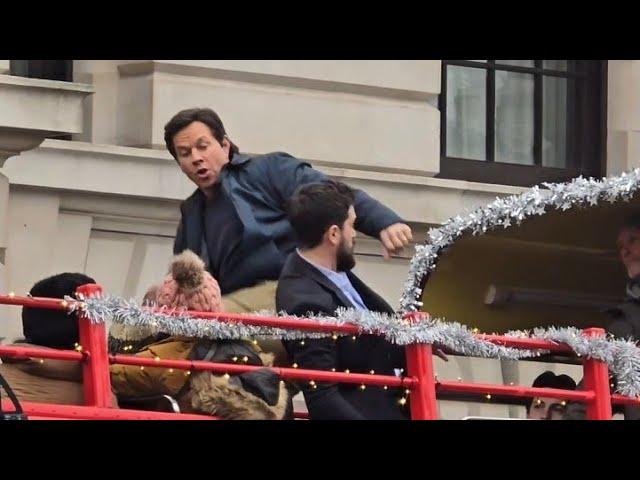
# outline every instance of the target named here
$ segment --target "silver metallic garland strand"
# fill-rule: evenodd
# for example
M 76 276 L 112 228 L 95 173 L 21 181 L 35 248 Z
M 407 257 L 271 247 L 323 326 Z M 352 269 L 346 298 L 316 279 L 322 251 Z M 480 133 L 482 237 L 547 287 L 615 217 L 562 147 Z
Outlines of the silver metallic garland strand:
M 226 322 L 213 319 L 196 319 L 179 310 L 155 312 L 141 306 L 134 300 L 127 300 L 113 296 L 82 298 L 84 305 L 81 310 L 92 322 L 103 323 L 109 319 L 113 322 L 135 327 L 149 327 L 156 333 L 213 339 L 234 339 L 260 337 L 273 337 L 289 340 L 327 337 L 333 334 L 247 325 L 236 322 Z M 439 345 L 459 354 L 476 357 L 514 360 L 535 357 L 548 353 L 544 350 L 524 350 L 501 346 L 479 339 L 464 325 L 427 317 L 419 321 L 412 323 L 398 316 L 348 309 L 339 309 L 334 316 L 312 316 L 304 317 L 318 322 L 342 325 L 347 323 L 357 325 L 365 333 L 379 333 L 391 342 L 401 345 L 420 343 Z M 507 333 L 508 337 L 541 339 L 569 345 L 578 355 L 603 361 L 617 378 L 617 391 L 623 395 L 635 397 L 640 395 L 640 349 L 633 341 L 617 340 L 607 337 L 590 337 L 574 327 L 552 328 L 536 329 L 531 332 L 515 331 Z M 80 303 L 71 302 L 70 311 L 78 310 Z M 256 315 L 277 316 L 272 312 L 257 312 Z M 67 296 L 66 300 L 75 300 Z
M 409 267 L 409 272 L 400 301 L 400 312 L 419 311 L 422 304 L 419 299 L 422 293 L 421 285 L 427 274 L 435 269 L 440 254 L 460 237 L 467 233 L 478 235 L 497 228 L 507 228 L 514 224 L 519 225 L 525 218 L 537 215 L 542 215 L 548 210 L 553 208 L 563 210 L 581 206 L 596 205 L 601 201 L 614 202 L 621 200 L 628 201 L 640 186 L 640 169 L 636 169 L 629 173 L 624 173 L 619 176 L 597 180 L 579 177 L 567 183 L 542 183 L 548 190 L 541 190 L 536 186 L 519 195 L 500 198 L 485 206 L 474 210 L 465 216 L 455 216 L 437 228 L 430 229 L 425 244 L 417 245 Z
M 214 339 L 233 339 L 250 338 L 258 336 L 292 340 L 329 337 L 334 333 L 317 332 L 248 325 L 237 322 L 227 322 L 214 319 L 200 319 L 191 317 L 183 310 L 167 310 L 156 312 L 141 306 L 134 299 L 128 300 L 117 297 L 108 295 L 103 297 L 98 296 L 84 299 L 84 313 L 92 322 L 103 323 L 108 319 L 115 323 L 136 327 L 149 328 L 155 333 Z M 337 310 L 335 316 L 325 316 L 311 315 L 304 317 L 322 324 L 328 323 L 337 325 L 352 324 L 360 327 L 363 333 L 378 333 L 394 344 L 404 345 L 418 343 L 437 344 L 466 355 L 515 360 L 519 358 L 538 356 L 547 352 L 522 350 L 497 345 L 476 338 L 466 326 L 455 323 L 448 323 L 429 318 L 413 323 L 396 316 L 382 313 L 341 308 Z M 274 317 L 279 315 L 273 312 L 264 311 L 253 314 Z M 72 311 L 78 308 L 78 303 L 70 303 Z M 285 315 L 289 318 L 303 318 L 289 315 Z M 336 333 L 335 335 L 343 336 L 350 334 Z
M 624 396 L 636 397 L 640 395 L 640 349 L 635 342 L 628 340 L 615 339 L 610 335 L 606 337 L 590 337 L 584 334 L 581 330 L 574 327 L 550 327 L 546 329 L 541 328 L 535 329 L 531 335 L 521 332 L 508 332 L 506 336 L 514 336 L 519 337 L 524 336 L 566 344 L 578 355 L 582 357 L 595 359 L 605 362 L 617 379 L 616 391 Z

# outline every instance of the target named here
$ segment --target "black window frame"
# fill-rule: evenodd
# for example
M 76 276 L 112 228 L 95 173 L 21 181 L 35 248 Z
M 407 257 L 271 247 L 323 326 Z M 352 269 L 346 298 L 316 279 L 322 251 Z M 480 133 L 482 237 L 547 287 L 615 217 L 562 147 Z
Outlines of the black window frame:
M 69 82 L 73 82 L 73 60 L 10 60 L 10 75 L 59 81 Z M 72 134 L 58 134 L 45 137 L 60 140 L 72 140 Z
M 32 78 L 37 78 L 51 80 L 73 82 L 73 60 L 10 60 L 10 75 Z
M 534 68 L 503 64 L 498 60 L 488 60 L 484 62 L 461 60 L 442 60 L 441 92 L 438 103 L 441 114 L 440 144 L 441 148 L 440 172 L 436 177 L 519 186 L 531 186 L 545 181 L 560 182 L 582 175 L 588 177 L 602 177 L 606 168 L 607 61 L 567 60 L 567 71 L 543 69 L 543 60 L 534 60 Z M 476 160 L 447 156 L 446 147 L 447 123 L 447 69 L 449 65 L 483 69 L 487 71 L 486 90 L 486 160 Z M 525 165 L 495 161 L 495 71 L 503 71 L 534 74 L 534 165 Z M 542 166 L 543 110 L 543 80 L 544 76 L 567 78 L 567 168 L 560 168 Z

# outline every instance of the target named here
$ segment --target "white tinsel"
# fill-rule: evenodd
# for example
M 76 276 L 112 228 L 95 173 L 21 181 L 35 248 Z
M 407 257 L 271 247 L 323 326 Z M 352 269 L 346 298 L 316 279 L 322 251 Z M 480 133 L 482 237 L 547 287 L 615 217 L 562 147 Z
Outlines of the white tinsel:
M 558 328 L 554 326 L 547 329 L 535 329 L 530 337 L 566 344 L 571 347 L 576 354 L 586 358 L 596 359 L 604 362 L 608 365 L 609 369 L 617 378 L 616 390 L 623 395 L 634 397 L 640 396 L 640 349 L 635 342 L 628 340 L 615 339 L 611 337 L 589 337 L 582 331 L 574 327 Z M 507 334 L 512 336 L 512 331 Z
M 422 305 L 420 301 L 423 283 L 429 273 L 435 269 L 440 254 L 464 234 L 469 233 L 476 235 L 498 228 L 507 228 L 513 225 L 519 225 L 525 218 L 537 215 L 543 215 L 547 210 L 554 209 L 567 210 L 571 208 L 589 205 L 595 205 L 600 201 L 613 202 L 621 200 L 628 201 L 640 185 L 640 168 L 633 171 L 614 177 L 600 180 L 577 178 L 567 183 L 543 183 L 547 190 L 541 190 L 536 186 L 519 195 L 515 195 L 504 198 L 497 198 L 494 202 L 473 211 L 464 217 L 458 216 L 450 219 L 438 228 L 430 229 L 425 243 L 416 246 L 414 255 L 410 263 L 409 272 L 400 301 L 400 312 L 418 311 Z
M 332 333 L 307 331 L 248 325 L 238 322 L 230 322 L 213 319 L 201 319 L 192 317 L 182 310 L 168 309 L 155 312 L 148 308 L 140 306 L 134 299 L 128 300 L 108 295 L 104 297 L 91 297 L 84 300 L 84 313 L 92 322 L 103 323 L 108 319 L 115 323 L 136 327 L 150 328 L 155 333 L 214 339 L 236 339 L 256 337 L 272 337 L 288 340 L 308 338 L 321 338 L 335 335 Z M 332 324 L 339 325 L 352 324 L 358 326 L 362 333 L 375 333 L 383 336 L 392 343 L 403 345 L 416 343 L 437 344 L 461 354 L 489 358 L 514 359 L 537 356 L 547 352 L 522 350 L 495 345 L 489 342 L 477 339 L 466 326 L 456 323 L 449 323 L 429 318 L 411 323 L 395 315 L 341 308 L 337 310 L 334 316 L 309 315 L 304 318 L 323 324 Z M 252 314 L 262 316 L 278 316 L 273 312 L 262 311 Z M 76 310 L 78 304 L 71 302 L 71 309 Z M 287 314 L 287 318 L 299 318 Z M 343 336 L 348 334 L 335 333 Z
M 427 317 L 412 324 L 398 316 L 348 309 L 339 309 L 334 316 L 312 316 L 304 317 L 325 324 L 329 323 L 338 325 L 351 324 L 358 326 L 362 333 L 375 333 L 381 335 L 391 342 L 401 345 L 420 343 L 442 346 L 453 352 L 469 356 L 512 360 L 535 357 L 549 352 L 545 350 L 524 350 L 501 346 L 478 338 L 465 326 L 454 322 L 447 322 Z M 261 336 L 275 337 L 289 340 L 326 337 L 334 334 L 247 325 L 237 322 L 228 322 L 212 319 L 201 319 L 190 317 L 185 311 L 169 310 L 157 312 L 142 307 L 134 300 L 126 300 L 112 296 L 83 298 L 83 312 L 92 322 L 103 323 L 109 319 L 116 323 L 137 327 L 149 327 L 156 333 L 213 339 L 237 339 Z M 532 333 L 519 331 L 509 332 L 506 337 L 541 339 L 566 344 L 578 355 L 603 361 L 617 378 L 617 391 L 623 395 L 635 397 L 640 395 L 640 349 L 634 342 L 602 337 L 590 337 L 574 327 L 564 328 L 552 327 L 547 329 L 535 329 Z M 70 311 L 79 309 L 80 302 L 70 302 Z M 275 316 L 274 312 L 259 312 L 253 315 Z

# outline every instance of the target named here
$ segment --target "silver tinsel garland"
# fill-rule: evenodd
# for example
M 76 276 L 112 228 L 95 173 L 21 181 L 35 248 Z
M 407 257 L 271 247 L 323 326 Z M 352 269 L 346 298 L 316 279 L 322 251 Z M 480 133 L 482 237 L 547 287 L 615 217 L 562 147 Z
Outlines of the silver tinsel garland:
M 420 298 L 422 291 L 421 285 L 428 274 L 435 269 L 440 254 L 464 234 L 469 233 L 476 235 L 498 228 L 507 228 L 515 224 L 520 224 L 525 218 L 537 215 L 542 215 L 549 209 L 567 210 L 574 207 L 597 204 L 601 201 L 614 202 L 620 200 L 629 200 L 640 185 L 640 168 L 628 173 L 624 173 L 619 176 L 600 180 L 577 178 L 568 183 L 543 183 L 547 190 L 541 190 L 536 186 L 521 194 L 497 199 L 488 205 L 474 210 L 465 216 L 457 216 L 450 219 L 440 227 L 429 230 L 426 243 L 416 246 L 414 255 L 410 263 L 409 272 L 400 301 L 400 312 L 418 311 L 422 305 Z
M 351 334 L 318 332 L 249 325 L 238 322 L 229 322 L 213 319 L 200 319 L 189 316 L 185 310 L 168 310 L 154 311 L 150 308 L 141 306 L 134 300 L 128 300 L 108 295 L 83 299 L 83 312 L 92 322 L 103 323 L 108 319 L 115 323 L 136 327 L 146 327 L 156 333 L 213 339 L 237 339 L 259 337 L 268 337 L 292 340 L 307 338 L 322 338 L 334 335 L 343 336 Z M 428 318 L 412 323 L 397 316 L 374 312 L 342 308 L 337 310 L 334 316 L 309 315 L 304 318 L 323 324 L 333 324 L 337 325 L 352 324 L 358 326 L 363 334 L 374 333 L 383 336 L 392 343 L 403 345 L 416 343 L 437 344 L 461 354 L 489 358 L 514 359 L 538 356 L 547 352 L 522 350 L 496 345 L 479 339 L 464 325 Z M 273 317 L 279 316 L 273 312 L 263 311 L 252 314 Z M 71 311 L 77 310 L 79 303 L 70 302 Z M 289 315 L 285 316 L 289 318 L 303 318 Z
M 212 319 L 200 319 L 189 316 L 185 311 L 169 310 L 156 312 L 141 306 L 134 300 L 126 300 L 113 296 L 82 298 L 82 303 L 70 301 L 70 311 L 81 310 L 92 322 L 103 323 L 109 319 L 113 322 L 136 327 L 149 327 L 156 333 L 213 339 L 235 339 L 261 337 L 273 337 L 289 340 L 327 337 L 334 334 L 247 325 L 237 322 L 228 322 Z M 544 350 L 524 350 L 501 346 L 478 338 L 464 325 L 427 317 L 414 323 L 397 316 L 350 309 L 339 309 L 334 316 L 313 316 L 304 317 L 319 322 L 339 325 L 350 324 L 358 326 L 363 334 L 374 333 L 381 335 L 391 342 L 401 345 L 420 343 L 437 345 L 463 355 L 476 357 L 514 360 L 535 357 L 548 353 Z M 541 339 L 569 345 L 578 355 L 603 361 L 617 378 L 617 391 L 623 395 L 635 397 L 640 395 L 640 349 L 634 342 L 602 337 L 590 337 L 574 327 L 562 328 L 551 327 L 547 329 L 536 329 L 531 333 L 519 331 L 510 332 L 506 335 L 515 338 L 528 338 Z M 256 312 L 257 315 L 276 316 L 273 312 Z M 75 300 L 67 296 L 66 300 Z
M 565 344 L 571 347 L 576 354 L 582 357 L 595 359 L 605 362 L 610 370 L 617 378 L 616 392 L 626 396 L 635 397 L 640 396 L 640 349 L 634 341 L 615 339 L 610 336 L 606 337 L 590 337 L 584 334 L 581 330 L 574 327 L 550 327 L 546 329 L 540 328 L 534 329 L 532 334 L 518 331 L 508 332 L 506 336 L 535 338 Z

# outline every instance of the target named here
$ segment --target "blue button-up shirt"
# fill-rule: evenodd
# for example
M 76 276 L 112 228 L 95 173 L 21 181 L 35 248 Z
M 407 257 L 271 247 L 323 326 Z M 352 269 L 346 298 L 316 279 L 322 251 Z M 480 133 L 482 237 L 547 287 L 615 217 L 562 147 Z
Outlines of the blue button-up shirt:
M 346 273 L 347 272 L 337 272 L 319 265 L 309 260 L 296 249 L 298 255 L 307 262 L 317 269 L 323 274 L 344 294 L 354 307 L 356 310 L 368 310 L 361 297 L 350 281 Z

